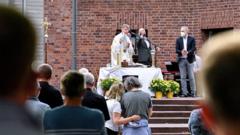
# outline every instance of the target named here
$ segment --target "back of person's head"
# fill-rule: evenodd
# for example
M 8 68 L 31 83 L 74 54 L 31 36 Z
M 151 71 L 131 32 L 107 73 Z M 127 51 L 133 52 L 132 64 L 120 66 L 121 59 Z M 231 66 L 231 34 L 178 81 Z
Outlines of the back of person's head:
M 238 127 L 240 123 L 240 89 L 239 84 L 240 69 L 239 71 L 240 63 L 240 32 L 234 31 L 214 37 L 207 42 L 204 46 L 202 53 L 203 60 L 202 77 L 206 92 L 206 103 L 212 114 L 217 122 L 223 123 L 227 123 L 232 126 L 232 125 L 228 123 L 237 123 Z M 232 124 L 235 126 L 237 124 Z
M 88 88 L 89 85 L 90 86 L 94 86 L 95 80 L 94 75 L 92 73 L 88 72 L 83 74 L 84 76 L 85 82 Z
M 17 90 L 21 90 L 29 84 L 29 80 L 33 74 L 31 67 L 34 59 L 34 55 L 36 46 L 36 35 L 33 27 L 30 21 L 25 17 L 17 11 L 8 7 L 0 6 L 0 45 L 0 58 L 1 64 L 0 69 L 1 73 L 0 86 L 0 97 L 4 97 L 14 95 L 16 94 Z
M 37 71 L 39 75 L 40 80 L 41 79 L 45 79 L 47 80 L 51 79 L 52 73 L 52 66 L 48 64 L 42 64 L 38 66 Z
M 130 76 L 132 77 L 127 77 L 124 82 L 124 88 L 127 90 L 132 90 L 134 88 L 141 88 L 142 86 L 139 80 L 137 79 L 139 78 L 134 77 Z
M 124 93 L 124 87 L 122 83 L 120 82 L 115 82 L 117 83 L 113 83 L 111 86 L 109 91 L 106 95 L 108 99 L 115 99 L 119 101 L 120 101 L 121 97 Z
M 69 97 L 67 98 L 81 97 L 84 92 L 84 76 L 78 72 L 74 71 L 70 71 L 66 72 L 61 78 L 61 81 L 60 88 L 63 95 Z
M 84 74 L 89 72 L 90 71 L 86 68 L 80 68 L 79 71 L 79 73 Z

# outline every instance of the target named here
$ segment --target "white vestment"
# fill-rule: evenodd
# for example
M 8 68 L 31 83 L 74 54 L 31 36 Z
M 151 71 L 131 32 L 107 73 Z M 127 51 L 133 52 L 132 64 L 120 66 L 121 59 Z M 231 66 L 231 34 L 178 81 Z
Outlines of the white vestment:
M 125 60 L 129 63 L 132 61 L 132 56 L 134 52 L 134 50 L 132 46 L 132 44 L 129 38 L 126 34 L 122 33 L 121 33 L 117 35 L 116 35 L 113 40 L 111 48 L 111 66 L 114 66 L 121 65 L 121 62 Z M 129 43 L 129 47 L 128 45 Z

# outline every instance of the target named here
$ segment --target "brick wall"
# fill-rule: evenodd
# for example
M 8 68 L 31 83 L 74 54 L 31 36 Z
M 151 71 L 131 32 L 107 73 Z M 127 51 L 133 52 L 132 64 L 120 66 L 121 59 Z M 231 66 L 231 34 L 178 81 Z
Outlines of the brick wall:
M 52 65 L 54 70 L 53 73 L 53 77 L 52 81 L 55 86 L 59 88 L 59 82 L 60 78 L 63 73 L 71 68 L 71 1 L 69 0 L 52 0 L 54 1 L 49 0 L 45 0 L 44 3 L 44 17 L 48 17 L 48 21 L 52 24 L 49 27 L 48 33 L 49 37 L 45 46 L 47 49 L 47 63 L 51 64 Z
M 176 56 L 175 51 L 175 41 L 179 34 L 179 30 L 182 25 L 186 25 L 189 26 L 191 33 L 196 38 L 197 48 L 200 48 L 203 42 L 203 36 L 202 29 L 219 28 L 233 27 L 238 29 L 240 26 L 240 0 L 230 0 L 226 1 L 220 0 L 78 0 L 78 24 L 77 29 L 78 35 L 77 54 L 77 68 L 85 67 L 89 69 L 97 76 L 100 67 L 106 66 L 106 64 L 110 62 L 110 48 L 112 40 L 117 29 L 120 29 L 121 25 L 124 23 L 130 24 L 132 29 L 137 29 L 141 27 L 148 29 L 148 35 L 152 42 L 157 45 L 160 49 L 156 56 L 158 66 L 165 69 L 164 61 L 175 60 Z M 45 6 L 44 4 L 45 14 L 51 23 L 47 48 L 47 62 L 54 66 L 54 74 L 53 83 L 57 86 L 59 86 L 59 79 L 63 72 L 67 71 L 71 66 L 71 0 L 45 0 Z

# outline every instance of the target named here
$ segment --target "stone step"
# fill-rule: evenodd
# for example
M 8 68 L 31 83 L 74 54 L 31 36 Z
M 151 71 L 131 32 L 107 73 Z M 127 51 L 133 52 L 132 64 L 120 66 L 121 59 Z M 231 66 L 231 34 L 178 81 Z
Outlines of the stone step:
M 149 126 L 151 129 L 152 133 L 187 133 L 189 132 L 188 125 L 189 124 L 149 124 Z
M 152 117 L 149 119 L 149 123 L 153 123 L 152 124 L 156 123 L 160 124 L 158 123 L 167 123 L 171 124 L 172 122 L 172 124 L 176 123 L 174 124 L 179 123 L 186 123 L 184 124 L 188 123 L 188 119 L 190 118 L 187 117 Z
M 157 104 L 159 105 L 153 105 L 153 111 L 193 111 L 191 110 L 195 109 L 199 107 L 196 105 L 170 105 L 172 104 L 168 105 L 161 105 Z
M 152 117 L 189 117 L 191 112 L 192 111 L 153 111 L 153 113 Z
M 149 127 L 150 125 L 152 131 L 152 135 L 190 135 L 188 127 L 188 121 L 191 111 L 199 107 L 198 104 L 202 99 L 203 98 L 185 98 L 175 97 L 171 99 L 165 98 L 165 97 L 160 100 L 154 99 L 155 98 L 152 99 L 153 105 L 153 114 L 151 118 L 149 120 Z
M 152 98 L 153 105 L 154 104 L 176 104 L 180 105 L 184 104 L 189 105 L 193 105 L 197 104 L 204 99 L 201 97 L 193 97 L 195 98 L 189 97 L 184 98 L 180 97 L 175 97 L 171 99 L 164 97 L 161 99 Z

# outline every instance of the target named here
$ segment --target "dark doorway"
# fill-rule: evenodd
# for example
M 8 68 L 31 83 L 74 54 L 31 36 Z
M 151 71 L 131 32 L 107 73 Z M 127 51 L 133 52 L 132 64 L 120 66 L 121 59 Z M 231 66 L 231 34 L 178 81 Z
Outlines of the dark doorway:
M 221 28 L 207 29 L 202 29 L 203 39 L 205 41 L 213 36 L 217 35 L 217 34 L 231 30 L 233 30 L 233 28 L 231 27 L 227 28 Z
M 138 34 L 138 29 L 132 29 L 128 32 L 131 34 L 131 38 L 136 38 L 136 37 Z M 117 29 L 115 35 L 119 34 L 120 32 L 121 34 L 121 29 Z M 148 37 L 148 31 L 149 30 L 145 29 L 146 33 L 146 37 Z
M 129 36 L 133 46 L 135 54 L 134 52 L 134 55 L 131 57 L 133 58 L 133 62 L 137 63 L 138 61 L 137 49 L 136 45 L 137 37 L 139 37 L 138 33 L 138 29 L 131 29 L 129 32 L 130 35 Z M 119 34 L 120 32 L 121 34 L 121 29 L 117 29 L 115 35 Z M 148 37 L 148 31 L 149 30 L 145 29 L 146 33 L 146 37 Z

